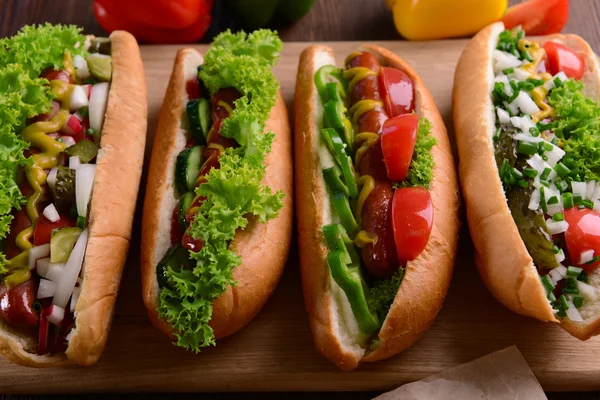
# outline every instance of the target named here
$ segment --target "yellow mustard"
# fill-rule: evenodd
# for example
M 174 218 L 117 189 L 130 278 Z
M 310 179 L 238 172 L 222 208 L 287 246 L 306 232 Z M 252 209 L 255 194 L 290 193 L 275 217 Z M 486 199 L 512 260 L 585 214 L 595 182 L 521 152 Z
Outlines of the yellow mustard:
M 362 248 L 363 248 L 369 244 L 375 245 L 377 241 L 377 236 L 375 235 L 371 235 L 367 232 L 363 230 L 360 230 L 356 235 L 353 242 L 357 247 Z
M 370 69 L 363 67 L 353 67 L 355 68 L 348 69 L 343 72 L 343 77 L 349 81 L 348 88 L 348 92 L 351 93 L 357 83 L 358 84 L 362 80 L 368 77 L 373 76 L 377 76 L 378 73 Z
M 230 116 L 233 112 L 233 108 L 227 103 L 221 100 L 217 102 L 217 104 L 218 106 L 223 108 L 227 110 L 227 111 Z
M 360 192 L 356 204 L 355 211 L 358 221 L 361 222 L 362 220 L 362 211 L 366 200 L 375 187 L 375 182 L 373 177 L 369 175 L 363 175 L 357 180 L 357 184 L 360 189 Z

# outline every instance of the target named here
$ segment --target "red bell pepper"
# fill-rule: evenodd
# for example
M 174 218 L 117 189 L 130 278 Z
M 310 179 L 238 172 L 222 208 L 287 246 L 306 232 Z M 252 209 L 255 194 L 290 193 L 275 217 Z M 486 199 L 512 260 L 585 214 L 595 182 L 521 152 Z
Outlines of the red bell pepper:
M 168 1 L 160 0 L 94 0 L 94 13 L 100 25 L 109 32 L 116 30 L 125 30 L 130 32 L 141 42 L 162 44 L 175 43 L 191 43 L 199 41 L 207 31 L 211 23 L 211 11 L 215 0 L 172 0 Z

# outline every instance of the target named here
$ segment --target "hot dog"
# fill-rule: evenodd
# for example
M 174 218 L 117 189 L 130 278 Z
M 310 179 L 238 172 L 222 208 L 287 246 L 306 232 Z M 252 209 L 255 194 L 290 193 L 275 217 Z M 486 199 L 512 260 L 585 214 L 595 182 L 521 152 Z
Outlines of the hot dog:
M 501 303 L 515 312 L 545 321 L 558 322 L 570 334 L 583 340 L 600 333 L 600 316 L 598 308 L 600 237 L 595 227 L 600 226 L 600 164 L 595 152 L 600 146 L 600 137 L 598 133 L 600 69 L 596 56 L 585 41 L 574 35 L 554 35 L 541 40 L 526 38 L 521 30 L 506 31 L 502 22 L 483 29 L 465 48 L 456 71 L 453 97 L 454 117 L 460 161 L 459 174 L 466 203 L 470 229 L 477 253 L 476 261 L 484 284 Z
M 0 353 L 11 361 L 28 366 L 43 367 L 72 363 L 89 366 L 97 361 L 103 350 L 110 326 L 119 282 L 127 251 L 141 172 L 146 125 L 146 97 L 144 75 L 137 43 L 129 33 L 117 31 L 108 38 L 85 37 L 77 27 L 47 25 L 24 27 L 15 37 L 0 39 L 0 81 L 10 83 L 0 88 L 0 277 Z
M 314 340 L 319 351 L 344 371 L 354 369 L 361 363 L 388 358 L 413 344 L 432 323 L 443 302 L 451 277 L 459 224 L 457 214 L 459 204 L 454 166 L 446 131 L 432 98 L 419 77 L 405 62 L 381 47 L 365 46 L 348 56 L 343 69 L 336 68 L 332 51 L 324 46 L 311 46 L 302 53 L 296 84 L 295 107 L 296 195 L 299 248 L 305 301 Z
M 160 116 L 152 154 L 145 201 L 142 231 L 142 287 L 144 300 L 151 322 L 179 346 L 195 352 L 215 343 L 216 339 L 232 334 L 248 324 L 264 305 L 275 288 L 282 272 L 291 241 L 292 207 L 291 202 L 292 176 L 290 132 L 287 113 L 278 84 L 271 70 L 278 57 L 282 42 L 272 31 L 261 30 L 250 34 L 225 32 L 218 37 L 203 58 L 196 50 L 184 49 L 178 52 Z

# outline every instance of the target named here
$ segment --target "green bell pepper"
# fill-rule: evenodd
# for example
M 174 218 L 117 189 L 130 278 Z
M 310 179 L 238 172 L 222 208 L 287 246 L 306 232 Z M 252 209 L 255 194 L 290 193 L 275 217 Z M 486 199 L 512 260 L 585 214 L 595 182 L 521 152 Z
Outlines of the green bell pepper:
M 345 152 L 345 147 L 343 142 L 335 130 L 330 128 L 321 130 L 321 134 L 329 149 L 337 163 L 341 168 L 347 190 L 344 190 L 350 198 L 354 199 L 358 197 L 359 194 L 351 159 Z
M 255 29 L 264 27 L 275 18 L 290 21 L 295 21 L 301 18 L 309 12 L 313 5 L 315 0 L 229 0 L 228 3 L 234 12 L 240 17 L 247 28 Z
M 320 68 L 315 75 L 315 85 L 322 101 L 324 103 L 337 97 L 341 98 L 342 100 L 346 98 L 346 89 L 347 83 L 343 76 L 343 70 L 332 65 L 327 65 Z

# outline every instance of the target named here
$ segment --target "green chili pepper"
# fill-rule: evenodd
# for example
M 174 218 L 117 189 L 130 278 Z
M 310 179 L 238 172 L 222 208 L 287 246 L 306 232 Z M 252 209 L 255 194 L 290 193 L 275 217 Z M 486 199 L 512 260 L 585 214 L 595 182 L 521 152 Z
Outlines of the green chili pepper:
M 351 159 L 345 152 L 345 147 L 343 142 L 335 130 L 330 129 L 326 129 L 323 134 L 329 136 L 329 140 L 325 140 L 331 144 L 330 152 L 333 149 L 332 153 L 336 161 L 340 165 L 346 186 L 348 191 L 348 195 L 352 198 L 357 198 L 359 194 Z
M 337 213 L 340 219 L 341 224 L 344 227 L 351 237 L 353 237 L 357 234 L 360 229 L 356 220 L 352 212 L 352 209 L 350 205 L 349 200 L 343 193 L 339 192 L 332 192 L 332 202 Z
M 351 240 L 343 226 L 339 224 L 331 224 L 323 226 L 323 231 L 328 247 L 329 251 L 342 251 L 346 252 L 345 264 L 350 264 L 359 265 L 360 259 L 352 240 Z
M 341 99 L 345 99 L 346 95 L 345 86 L 346 82 L 342 74 L 342 69 L 338 68 L 333 65 L 325 65 L 318 70 L 314 78 L 316 87 L 322 102 L 325 103 L 331 99 L 329 91 L 328 93 L 327 87 L 329 83 L 334 83 L 340 96 Z

